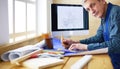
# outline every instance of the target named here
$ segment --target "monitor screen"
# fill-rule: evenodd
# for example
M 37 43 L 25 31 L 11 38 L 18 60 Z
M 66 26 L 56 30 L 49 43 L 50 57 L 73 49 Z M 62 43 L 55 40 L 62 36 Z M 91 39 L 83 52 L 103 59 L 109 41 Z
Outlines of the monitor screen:
M 52 4 L 51 8 L 52 7 L 51 13 L 52 11 L 51 15 L 52 13 L 51 17 L 52 15 L 51 19 L 52 17 L 51 27 L 53 37 L 54 36 L 60 36 L 61 34 L 65 36 L 69 36 L 80 35 L 88 33 L 89 26 L 88 21 L 88 12 L 80 5 L 63 4 Z

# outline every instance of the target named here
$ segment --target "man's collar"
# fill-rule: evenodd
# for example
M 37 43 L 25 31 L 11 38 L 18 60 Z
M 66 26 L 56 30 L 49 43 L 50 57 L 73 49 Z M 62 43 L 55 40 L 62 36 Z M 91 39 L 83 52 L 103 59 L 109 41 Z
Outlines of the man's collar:
M 110 3 L 108 3 L 107 9 L 106 13 L 105 18 L 101 18 L 101 19 L 105 19 L 105 21 L 109 18 L 110 12 L 113 5 Z

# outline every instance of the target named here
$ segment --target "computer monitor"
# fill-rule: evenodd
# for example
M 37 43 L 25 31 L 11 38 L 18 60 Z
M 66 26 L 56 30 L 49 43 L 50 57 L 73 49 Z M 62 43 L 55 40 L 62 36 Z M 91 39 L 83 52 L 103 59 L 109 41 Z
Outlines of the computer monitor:
M 51 16 L 52 20 L 51 25 L 51 31 L 53 36 L 62 36 L 60 35 L 67 36 L 76 36 L 88 34 L 89 24 L 88 16 L 88 12 L 81 6 L 83 5 L 79 5 L 63 4 L 52 4 L 51 9 L 52 9 L 51 12 Z

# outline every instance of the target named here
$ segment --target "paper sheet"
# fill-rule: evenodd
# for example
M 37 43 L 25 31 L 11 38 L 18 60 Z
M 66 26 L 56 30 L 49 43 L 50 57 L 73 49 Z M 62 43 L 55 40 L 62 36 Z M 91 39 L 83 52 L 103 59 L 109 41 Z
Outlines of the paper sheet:
M 99 49 L 88 51 L 83 51 L 75 53 L 66 53 L 65 56 L 74 56 L 83 55 L 87 55 L 91 54 L 89 55 L 94 54 L 101 54 L 108 53 L 108 48 L 101 48 L 103 49 Z

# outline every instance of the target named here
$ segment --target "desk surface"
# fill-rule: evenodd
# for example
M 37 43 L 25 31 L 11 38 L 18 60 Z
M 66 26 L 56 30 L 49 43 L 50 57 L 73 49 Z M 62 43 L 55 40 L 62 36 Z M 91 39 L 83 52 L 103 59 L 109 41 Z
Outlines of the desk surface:
M 93 55 L 92 59 L 89 63 L 85 65 L 83 69 L 113 69 L 109 56 L 106 54 L 102 54 L 100 55 Z M 71 65 L 75 63 L 75 62 L 81 58 L 83 57 L 81 56 L 75 56 L 73 57 L 65 57 L 64 59 L 64 63 L 60 65 L 55 66 L 47 68 L 45 69 L 70 69 Z M 11 64 L 9 63 L 11 62 L 1 62 L 0 65 L 0 69 L 29 69 L 27 68 L 26 68 L 22 66 L 18 66 Z

